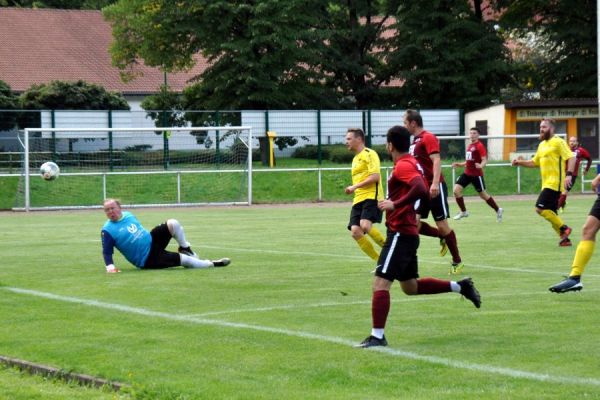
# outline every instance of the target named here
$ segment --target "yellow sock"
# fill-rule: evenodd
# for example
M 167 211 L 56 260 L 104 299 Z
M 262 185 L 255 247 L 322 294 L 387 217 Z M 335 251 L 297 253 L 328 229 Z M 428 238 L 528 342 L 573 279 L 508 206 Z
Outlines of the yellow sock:
M 560 234 L 560 227 L 564 225 L 564 224 L 561 218 L 554 212 L 550 210 L 543 210 L 540 214 L 542 217 L 551 223 L 552 227 L 557 233 L 559 236 Z
M 379 254 L 375 249 L 372 244 L 366 236 L 364 236 L 357 240 L 357 242 L 362 251 L 368 255 L 371 258 L 376 261 L 378 260 L 379 256 Z
M 371 227 L 370 232 L 369 230 L 368 235 L 381 247 L 385 244 L 385 239 L 380 231 L 375 227 Z
M 584 240 L 579 243 L 577 247 L 575 256 L 572 265 L 570 276 L 581 276 L 586 266 L 593 254 L 595 246 L 595 241 L 589 240 Z

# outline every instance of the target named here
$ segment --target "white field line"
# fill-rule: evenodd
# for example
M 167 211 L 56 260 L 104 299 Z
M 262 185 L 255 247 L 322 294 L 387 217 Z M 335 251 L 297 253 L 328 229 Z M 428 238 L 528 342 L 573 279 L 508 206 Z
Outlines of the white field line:
M 321 335 L 306 332 L 241 323 L 191 317 L 183 315 L 176 315 L 123 305 L 60 295 L 32 290 L 9 287 L 2 287 L 2 289 L 17 293 L 50 299 L 65 302 L 112 310 L 155 318 L 204 325 L 210 325 L 223 327 L 258 331 L 332 343 L 347 346 L 354 346 L 356 342 L 338 337 Z M 558 376 L 474 363 L 469 363 L 454 359 L 423 355 L 417 353 L 386 347 L 372 348 L 371 350 L 394 356 L 456 368 L 474 371 L 479 373 L 498 374 L 514 378 L 563 384 L 600 386 L 600 379 L 565 376 Z

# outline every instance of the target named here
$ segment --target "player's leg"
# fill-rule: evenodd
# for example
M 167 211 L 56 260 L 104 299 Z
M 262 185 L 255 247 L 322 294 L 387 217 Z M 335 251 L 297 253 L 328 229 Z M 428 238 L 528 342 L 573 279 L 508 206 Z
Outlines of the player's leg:
M 587 218 L 582 230 L 582 239 L 578 244 L 569 275 L 566 279 L 549 288 L 550 291 L 560 293 L 568 291 L 582 290 L 583 286 L 580 281 L 583 273 L 587 265 L 593 254 L 595 247 L 596 235 L 600 227 L 600 199 L 597 198 Z
M 439 238 L 440 244 L 440 256 L 442 257 L 446 255 L 448 251 L 448 247 L 444 239 L 440 234 L 439 230 L 436 227 L 435 228 L 422 220 L 427 219 L 430 212 L 431 202 L 421 202 L 417 211 L 417 226 L 419 235 Z
M 369 235 L 378 246 L 382 247 L 385 241 L 385 238 L 381 232 L 377 228 L 374 224 L 377 223 L 381 223 L 383 213 L 378 207 L 377 200 L 366 200 L 362 210 L 360 222 L 360 226 L 364 233 Z
M 187 256 L 197 257 L 196 253 L 193 252 L 190 246 L 190 244 L 186 239 L 183 227 L 181 225 L 176 219 L 169 219 L 166 223 L 173 238 L 178 242 L 179 246 L 178 252 L 182 254 L 189 255 Z
M 455 183 L 453 191 L 456 203 L 459 207 L 460 211 L 454 218 L 456 221 L 469 216 L 469 214 L 466 208 L 463 195 L 463 189 L 469 184 L 469 180 L 467 175 L 463 173 L 459 177 Z
M 559 197 L 557 208 L 560 212 L 564 212 L 564 208 L 566 207 L 566 201 L 568 194 L 570 191 L 572 187 L 574 187 L 577 177 L 578 176 L 572 176 L 571 187 L 567 190 L 562 191 L 562 192 Z
M 451 229 L 448 223 L 449 213 L 449 209 L 447 199 L 447 187 L 444 181 L 440 185 L 440 194 L 431 200 L 431 211 L 441 238 L 443 238 L 452 256 L 452 261 L 450 273 L 459 273 L 464 266 L 460 254 L 457 243 L 457 239 L 454 230 Z
M 572 229 L 564 223 L 557 213 L 557 209 L 558 199 L 560 195 L 560 192 L 545 188 L 540 194 L 536 202 L 536 212 L 550 223 L 552 227 L 560 237 L 559 246 L 563 247 L 572 245 L 572 244 L 569 238 Z
M 372 243 L 365 235 L 363 230 L 360 225 L 361 216 L 362 214 L 363 202 L 353 205 L 351 210 L 349 223 L 347 228 L 350 230 L 352 238 L 356 241 L 360 249 L 372 259 L 375 261 L 377 261 L 379 254 L 375 249 Z
M 503 214 L 503 209 L 498 206 L 494 199 L 486 190 L 485 181 L 483 176 L 475 177 L 473 184 L 481 199 L 483 200 L 496 212 L 497 222 L 502 222 Z

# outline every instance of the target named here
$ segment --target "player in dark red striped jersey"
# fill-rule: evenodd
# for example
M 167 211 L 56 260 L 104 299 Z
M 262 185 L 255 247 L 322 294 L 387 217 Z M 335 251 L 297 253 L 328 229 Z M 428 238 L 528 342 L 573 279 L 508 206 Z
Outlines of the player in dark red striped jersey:
M 586 164 L 584 172 L 584 176 L 589 171 L 592 161 L 590 153 L 584 148 L 580 145 L 576 137 L 573 136 L 569 138 L 569 146 L 575 157 L 575 164 L 572 176 L 571 188 L 567 190 L 562 191 L 558 201 L 558 208 L 562 213 L 566 205 L 566 201 L 567 195 L 570 190 L 574 185 L 580 170 L 580 164 L 582 160 L 586 160 Z M 568 167 L 566 165 L 565 169 Z
M 440 144 L 436 136 L 430 132 L 423 129 L 423 122 L 420 113 L 415 110 L 406 110 L 404 117 L 404 125 L 414 137 L 413 143 L 410 147 L 410 154 L 414 156 L 423 169 L 431 199 L 430 206 L 421 205 L 418 211 L 419 219 L 419 234 L 440 238 L 441 249 L 439 254 L 444 256 L 449 249 L 452 256 L 450 274 L 458 274 L 464 267 L 459 251 L 455 234 L 448 224 L 449 210 L 447 198 L 448 190 L 441 169 Z M 430 211 L 437 227 L 436 229 L 422 220 L 428 217 Z
M 457 220 L 470 216 L 466 208 L 463 196 L 463 189 L 471 183 L 479 195 L 491 208 L 495 210 L 497 222 L 502 222 L 503 209 L 498 206 L 492 196 L 488 194 L 485 187 L 484 174 L 483 170 L 487 162 L 487 152 L 485 147 L 479 140 L 480 130 L 476 127 L 472 127 L 469 132 L 470 142 L 466 150 L 465 162 L 452 162 L 452 168 L 465 167 L 463 172 L 456 181 L 454 188 L 454 193 L 455 199 L 461 211 L 453 218 Z
M 407 129 L 401 126 L 393 126 L 387 133 L 387 149 L 394 163 L 394 169 L 388 180 L 388 198 L 379 202 L 379 208 L 386 212 L 387 237 L 379 258 L 373 283 L 372 306 L 372 330 L 370 335 L 356 347 L 363 348 L 388 345 L 384 331 L 390 308 L 390 289 L 395 280 L 399 281 L 401 289 L 408 295 L 419 295 L 458 292 L 471 301 L 478 309 L 481 304 L 480 296 L 471 279 L 466 278 L 458 282 L 431 278 L 419 278 L 417 256 L 419 242 L 418 221 L 416 209 L 420 202 L 429 202 L 428 189 L 419 164 L 408 152 L 410 146 L 411 134 Z

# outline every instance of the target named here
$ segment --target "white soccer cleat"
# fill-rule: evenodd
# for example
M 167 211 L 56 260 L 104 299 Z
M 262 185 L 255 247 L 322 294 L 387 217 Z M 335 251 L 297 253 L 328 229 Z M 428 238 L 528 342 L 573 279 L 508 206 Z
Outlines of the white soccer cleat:
M 503 218 L 503 208 L 499 208 L 497 212 L 497 221 L 498 223 L 502 222 Z
M 463 211 L 465 212 L 461 212 L 455 216 L 454 217 L 453 219 L 455 220 L 459 220 L 463 218 L 465 218 L 469 216 L 469 212 L 467 211 Z

